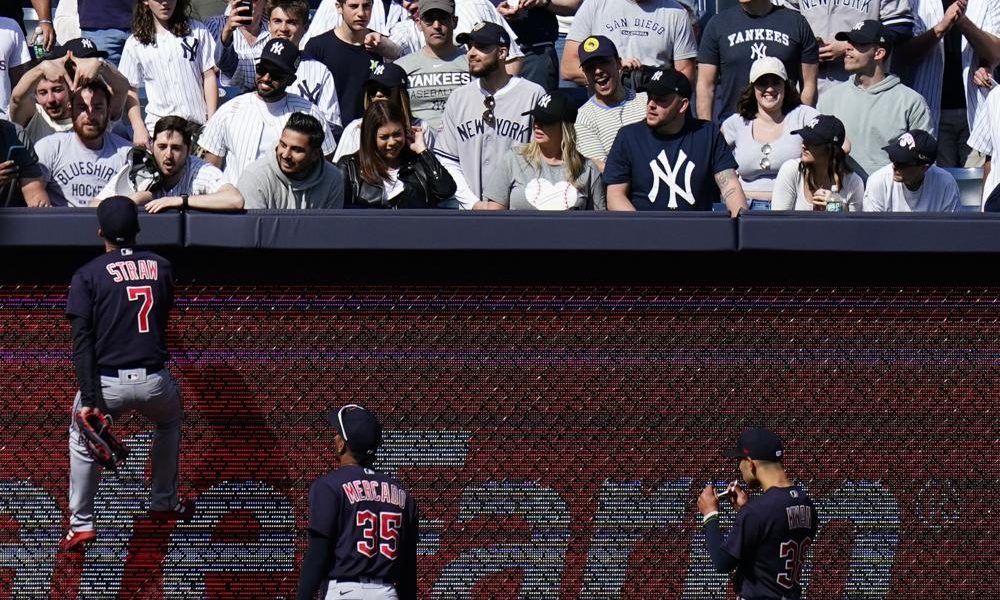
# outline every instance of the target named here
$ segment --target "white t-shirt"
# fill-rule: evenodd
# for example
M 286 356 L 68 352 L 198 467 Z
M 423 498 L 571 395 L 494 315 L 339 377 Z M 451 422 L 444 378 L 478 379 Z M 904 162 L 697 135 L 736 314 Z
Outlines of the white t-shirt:
M 207 124 L 199 140 L 199 145 L 208 152 L 225 158 L 225 174 L 229 182 L 235 185 L 246 166 L 263 154 L 274 150 L 289 116 L 294 112 L 303 112 L 311 115 L 326 124 L 326 117 L 314 104 L 298 96 L 290 94 L 275 102 L 265 102 L 253 91 L 223 104 Z M 334 154 L 336 144 L 332 135 L 326 135 L 322 147 L 324 155 Z
M 575 14 L 567 39 L 580 43 L 592 35 L 604 35 L 613 41 L 621 58 L 638 58 L 640 63 L 647 66 L 672 66 L 674 61 L 697 57 L 697 43 L 687 11 L 675 0 L 647 0 L 641 6 L 633 0 L 585 0 Z
M 14 20 L 4 17 L 0 17 L 0 114 L 6 118 L 9 114 L 9 107 L 12 87 L 11 85 L 10 70 L 30 62 L 31 56 L 25 38 L 20 28 Z
M 213 165 L 195 156 L 189 156 L 183 174 L 176 184 L 170 188 L 157 190 L 153 194 L 154 199 L 179 196 L 184 193 L 192 196 L 216 193 L 224 184 L 228 183 L 223 172 Z M 96 197 L 101 200 L 116 195 L 129 195 L 135 191 L 127 177 L 131 166 L 126 164 Z M 128 189 L 121 189 L 122 182 L 126 185 Z
M 182 38 L 167 32 L 157 32 L 154 44 L 144 45 L 133 35 L 127 39 L 123 49 L 119 69 L 133 88 L 145 87 L 148 100 L 146 107 L 145 123 L 151 135 L 157 120 L 165 116 L 179 116 L 199 124 L 204 124 L 208 116 L 203 83 L 203 73 L 215 67 L 215 43 L 209 31 L 198 21 L 191 21 L 191 34 Z
M 910 191 L 902 183 L 893 181 L 893 168 L 891 164 L 879 169 L 869 177 L 864 196 L 863 207 L 865 212 L 955 212 L 960 210 L 961 204 L 959 188 L 953 176 L 943 169 L 933 165 L 926 171 L 922 185 L 917 191 Z
M 785 162 L 781 167 L 775 180 L 772 196 L 771 210 L 776 211 L 790 210 L 803 211 L 813 211 L 813 206 L 811 198 L 807 198 L 804 189 L 804 178 L 798 171 L 801 158 Z M 860 176 L 850 171 L 847 176 L 839 193 L 847 203 L 849 211 L 854 212 L 861 211 L 864 194 L 864 184 Z
M 127 155 L 131 145 L 128 141 L 110 133 L 105 134 L 103 147 L 97 151 L 91 150 L 84 146 L 74 131 L 53 134 L 41 140 L 35 147 L 47 186 L 48 195 L 53 206 L 67 206 L 84 207 L 101 192 L 127 162 Z

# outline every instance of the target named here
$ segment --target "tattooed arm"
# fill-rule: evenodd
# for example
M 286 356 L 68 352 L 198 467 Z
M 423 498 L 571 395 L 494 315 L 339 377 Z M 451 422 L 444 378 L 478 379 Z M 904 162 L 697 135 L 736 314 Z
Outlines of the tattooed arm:
M 715 174 L 715 180 L 721 194 L 723 200 L 733 219 L 738 216 L 740 212 L 748 209 L 747 201 L 744 192 L 734 169 L 727 169 Z

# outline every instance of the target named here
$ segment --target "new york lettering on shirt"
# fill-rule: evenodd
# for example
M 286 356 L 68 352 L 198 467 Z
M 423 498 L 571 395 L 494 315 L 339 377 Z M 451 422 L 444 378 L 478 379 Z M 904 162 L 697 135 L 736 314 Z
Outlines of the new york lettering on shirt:
M 495 126 L 490 127 L 480 118 L 459 123 L 456 128 L 459 138 L 463 141 L 467 141 L 479 135 L 487 133 L 495 133 L 501 137 L 505 137 L 518 142 L 527 142 L 527 136 L 530 131 L 530 126 L 519 122 L 513 121 L 497 116 Z
M 829 6 L 853 8 L 864 13 L 869 13 L 871 4 L 871 0 L 799 0 L 800 10 L 806 10 L 821 7 L 825 7 Z

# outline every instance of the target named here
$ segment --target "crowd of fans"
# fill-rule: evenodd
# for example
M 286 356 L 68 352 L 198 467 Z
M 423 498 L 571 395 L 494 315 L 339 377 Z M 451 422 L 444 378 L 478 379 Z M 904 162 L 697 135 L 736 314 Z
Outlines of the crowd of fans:
M 57 10 L 77 38 L 62 40 L 53 27 L 50 0 L 33 0 L 40 23 L 28 37 L 16 2 L 5 3 L 0 20 L 0 197 L 3 206 L 97 206 L 103 198 L 124 194 L 151 213 L 172 209 L 453 208 L 481 210 L 711 210 L 721 202 L 733 216 L 744 210 L 957 211 L 962 205 L 952 167 L 982 168 L 981 210 L 1000 210 L 1000 175 L 990 168 L 994 144 L 1000 144 L 1000 95 L 992 75 L 1000 62 L 1000 2 L 991 0 L 741 0 L 707 19 L 690 0 L 322 0 L 314 14 L 308 0 L 229 0 L 222 14 L 192 18 L 191 0 L 67 0 Z

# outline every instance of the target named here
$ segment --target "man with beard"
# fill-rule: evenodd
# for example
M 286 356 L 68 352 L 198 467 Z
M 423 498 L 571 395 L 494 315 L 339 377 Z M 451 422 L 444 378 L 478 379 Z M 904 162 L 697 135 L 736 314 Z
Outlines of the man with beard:
M 52 58 L 41 62 L 26 72 L 12 91 L 10 114 L 12 121 L 24 127 L 28 139 L 35 143 L 52 133 L 68 131 L 73 127 L 70 100 L 70 90 L 87 82 L 102 79 L 112 90 L 109 106 L 109 120 L 113 122 L 121 118 L 129 87 L 128 80 L 112 65 L 106 61 L 107 53 L 97 49 L 96 45 L 88 38 L 78 38 L 67 42 L 55 51 Z
M 150 213 L 156 213 L 168 209 L 191 209 L 214 211 L 236 211 L 243 208 L 243 199 L 236 187 L 226 181 L 225 175 L 215 166 L 190 154 L 193 124 L 179 116 L 168 116 L 158 120 L 154 127 L 152 143 L 152 156 L 155 163 L 154 184 L 137 189 L 138 178 L 134 182 L 130 175 L 134 165 L 126 165 L 91 204 L 98 206 L 103 199 L 119 195 L 127 196 Z
M 477 79 L 456 90 L 447 101 L 442 119 L 441 131 L 435 147 L 435 152 L 458 186 L 456 196 L 462 209 L 471 209 L 481 201 L 484 184 L 483 174 L 500 164 L 504 154 L 514 146 L 528 142 L 531 134 L 530 112 L 545 93 L 542 87 L 527 80 L 510 76 L 504 68 L 511 40 L 504 28 L 494 23 L 478 23 L 471 32 L 458 35 L 457 43 L 469 45 L 468 56 L 471 75 Z
M 272 153 L 261 157 L 241 176 L 238 186 L 246 201 L 246 209 L 327 209 L 344 208 L 344 178 L 339 168 L 324 160 L 322 149 L 324 132 L 320 122 L 313 117 L 302 113 L 293 113 L 286 123 L 276 147 Z
M 49 196 L 53 206 L 70 206 L 85 207 L 103 189 L 119 169 L 126 164 L 130 142 L 108 131 L 111 95 L 104 83 L 97 81 L 92 81 L 74 91 L 71 102 L 71 114 L 73 121 L 73 131 L 52 134 L 39 142 L 36 149 L 43 170 Z
M 223 105 L 208 122 L 199 140 L 207 161 L 224 170 L 228 181 L 235 184 L 247 166 L 262 155 L 272 151 L 289 116 L 295 112 L 305 112 L 324 122 L 326 118 L 314 104 L 298 96 L 289 94 L 285 91 L 296 79 L 295 74 L 299 64 L 299 50 L 290 40 L 272 39 L 263 51 L 256 72 L 256 91 L 242 95 Z M 331 156 L 336 148 L 332 136 L 325 136 L 322 149 L 325 156 Z

